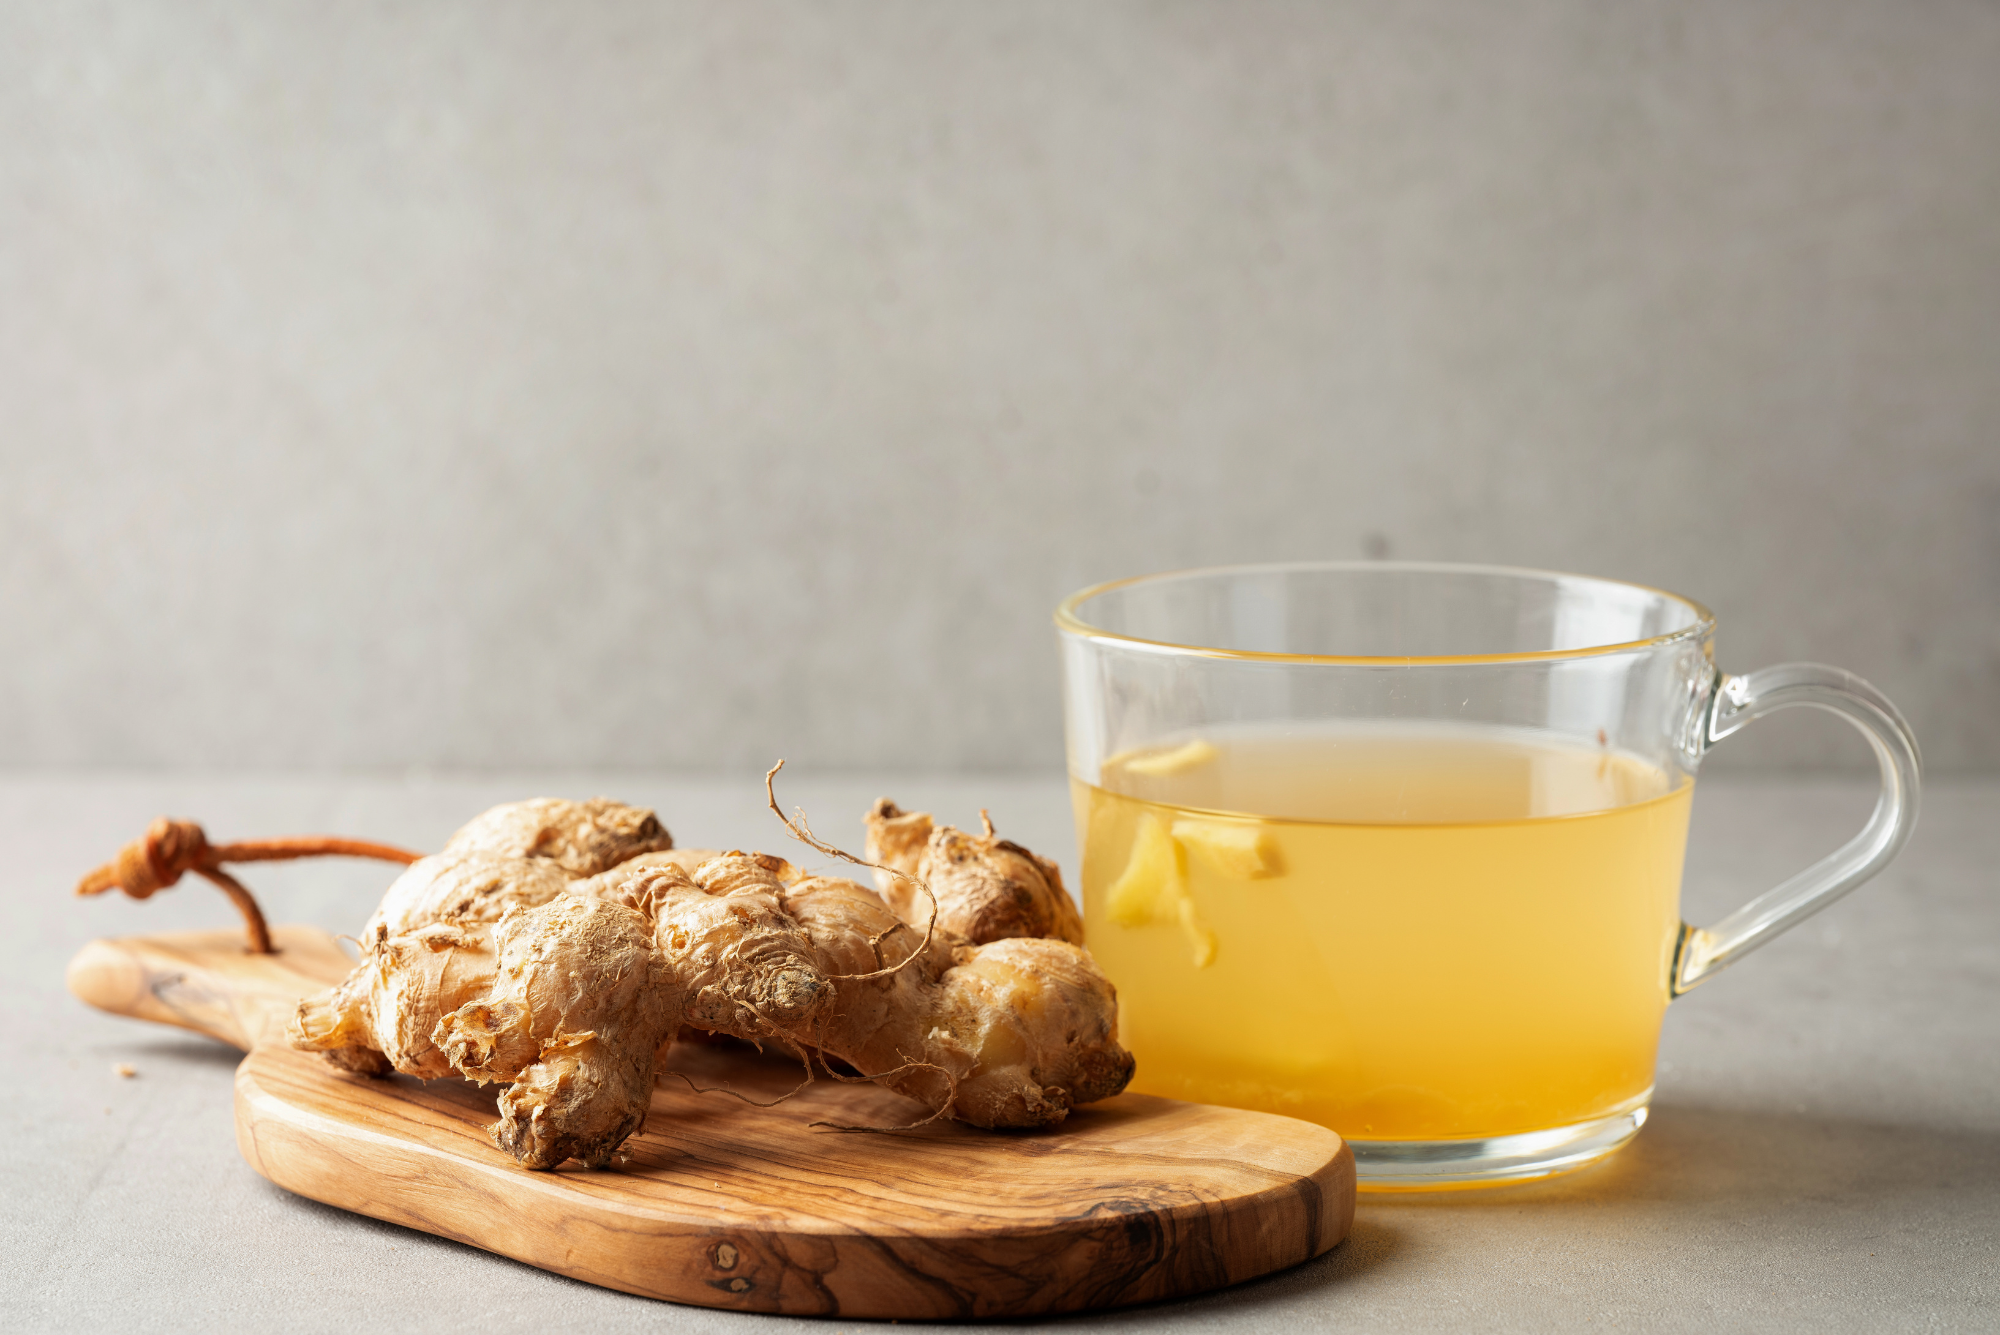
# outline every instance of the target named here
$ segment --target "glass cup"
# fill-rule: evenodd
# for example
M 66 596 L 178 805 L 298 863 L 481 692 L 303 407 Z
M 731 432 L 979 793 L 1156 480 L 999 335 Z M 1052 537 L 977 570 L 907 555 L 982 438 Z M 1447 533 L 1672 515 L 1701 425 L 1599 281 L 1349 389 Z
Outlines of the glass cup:
M 1667 1002 L 1867 880 L 1899 850 L 1917 819 L 1919 762 L 1916 741 L 1892 704 L 1864 681 L 1832 667 L 1792 663 L 1732 677 L 1712 664 L 1713 616 L 1691 600 L 1619 581 L 1505 568 L 1376 562 L 1253 566 L 1160 575 L 1096 586 L 1060 605 L 1067 743 L 1090 949 L 1119 989 L 1122 1037 L 1139 1059 L 1135 1090 L 1303 1116 L 1349 1138 L 1365 1188 L 1450 1187 L 1516 1181 L 1580 1167 L 1616 1150 L 1645 1123 Z M 1708 929 L 1681 922 L 1679 888 L 1694 775 L 1707 749 L 1760 715 L 1799 704 L 1835 711 L 1862 731 L 1880 763 L 1881 795 L 1867 826 L 1844 847 Z

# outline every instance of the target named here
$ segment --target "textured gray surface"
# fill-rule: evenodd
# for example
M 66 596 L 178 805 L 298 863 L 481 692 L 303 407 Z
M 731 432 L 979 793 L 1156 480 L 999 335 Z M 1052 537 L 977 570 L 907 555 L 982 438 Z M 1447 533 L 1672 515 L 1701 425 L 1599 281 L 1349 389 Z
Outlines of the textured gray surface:
M 776 753 L 837 766 L 1008 767 L 1058 761 L 1050 606 L 1084 582 L 1194 563 L 1372 553 L 1555 566 L 1664 584 L 1717 607 L 1729 666 L 1818 657 L 1867 675 L 1908 709 L 1935 771 L 2000 767 L 2000 7 L 1987 0 L 1141 4 L 145 3 L 0 4 L 0 764 L 308 768 L 750 765 Z M 1720 764 L 1867 763 L 1857 742 L 1784 719 L 1723 754 Z
M 1466 1196 L 1363 1200 L 1352 1239 L 1318 1263 L 1219 1295 L 1096 1318 L 1110 1328 L 1543 1331 L 1552 1329 L 1885 1331 L 2000 1328 L 2000 943 L 2000 784 L 1933 785 L 1923 824 L 1900 861 L 1878 881 L 1678 1004 L 1669 1016 L 1655 1117 L 1630 1148 L 1604 1166 L 1553 1184 Z M 334 829 L 431 846 L 483 804 L 533 791 L 607 791 L 656 804 L 684 841 L 769 843 L 773 827 L 752 774 L 714 781 L 558 776 L 401 784 L 181 778 L 1 781 L 0 999 L 16 1049 L 0 1153 L 0 1325 L 21 1330 L 749 1331 L 792 1324 L 681 1308 L 594 1289 L 454 1244 L 319 1206 L 267 1185 L 237 1158 L 231 1130 L 231 1052 L 200 1039 L 90 1012 L 62 991 L 63 964 L 88 937 L 221 924 L 228 911 L 206 887 L 187 886 L 148 902 L 72 900 L 69 882 L 164 809 L 199 816 L 219 835 Z M 1710 920 L 1842 839 L 1866 812 L 1867 790 L 1843 784 L 1707 779 L 1698 797 L 1688 891 L 1690 916 Z M 801 779 L 787 790 L 833 838 L 856 838 L 860 808 L 883 790 L 963 820 L 986 804 L 1007 833 L 1065 856 L 1072 845 L 1061 784 L 1006 778 Z M 380 892 L 379 868 L 329 864 L 253 870 L 273 916 L 351 930 Z

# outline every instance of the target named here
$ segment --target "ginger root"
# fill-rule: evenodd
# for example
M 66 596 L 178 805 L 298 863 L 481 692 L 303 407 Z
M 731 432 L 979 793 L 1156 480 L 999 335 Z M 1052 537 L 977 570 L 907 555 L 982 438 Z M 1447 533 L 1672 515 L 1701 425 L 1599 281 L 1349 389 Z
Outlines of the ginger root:
M 542 858 L 505 857 L 469 851 L 426 856 L 411 864 L 390 887 L 363 930 L 363 940 L 403 935 L 434 923 L 472 924 L 497 922 L 510 907 L 533 907 L 547 902 L 571 886 L 573 878 L 558 863 Z
M 763 856 L 732 853 L 703 864 L 690 878 L 673 867 L 648 871 L 627 885 L 627 892 L 653 906 L 656 943 L 688 987 L 687 1024 L 755 1042 L 773 1038 L 839 1058 L 867 1077 L 946 1115 L 984 1127 L 1043 1127 L 1063 1120 L 1072 1106 L 1117 1094 L 1132 1075 L 1133 1059 L 1116 1041 L 1115 992 L 1080 947 L 1058 940 L 1015 938 L 980 945 L 938 929 L 929 944 L 875 893 L 848 879 L 811 876 L 787 886 Z
M 905 812 L 885 796 L 866 815 L 868 862 L 879 864 L 875 879 L 882 897 L 904 919 L 920 929 L 930 924 L 931 903 L 919 896 L 914 881 L 927 882 L 936 901 L 938 926 L 976 944 L 1011 938 L 1056 938 L 1080 946 L 1084 939 L 1082 918 L 1063 884 L 1057 865 L 1010 841 L 997 838 L 989 819 L 980 836 L 936 824 L 928 812 Z
M 1106 902 L 1111 921 L 1127 927 L 1161 924 L 1177 924 L 1188 944 L 1195 968 L 1207 968 L 1217 958 L 1217 935 L 1201 915 L 1188 883 L 1185 849 L 1159 817 L 1147 813 L 1139 818 L 1126 867 L 1107 889 Z
M 613 802 L 537 799 L 488 810 L 454 835 L 441 853 L 413 862 L 385 895 L 362 936 L 363 958 L 343 984 L 300 1003 L 287 1038 L 349 1071 L 504 1083 L 493 1140 L 528 1168 L 550 1168 L 570 1158 L 600 1166 L 645 1122 L 657 1063 L 682 1027 L 758 1042 L 783 1042 L 833 1072 L 831 1058 L 943 1115 L 986 1127 L 1050 1126 L 1078 1105 L 1122 1091 L 1134 1062 L 1116 1040 L 1116 994 L 1081 947 L 1081 924 L 1054 865 L 993 834 L 970 835 L 880 802 L 870 817 L 871 849 L 880 826 L 885 861 L 935 882 L 938 924 L 901 879 L 900 909 L 855 881 L 806 875 L 786 860 L 765 854 L 678 850 L 652 813 Z
M 301 1002 L 287 1034 L 294 1048 L 325 1053 L 338 1066 L 365 1074 L 386 1074 L 388 1068 L 429 1080 L 459 1074 L 480 1083 L 510 1082 L 499 1101 L 500 1120 L 490 1131 L 496 1144 L 530 1168 L 551 1168 L 570 1157 L 599 1166 L 642 1124 L 649 1105 L 656 1052 L 679 1026 L 680 990 L 653 945 L 650 922 L 632 907 L 565 892 L 534 908 L 511 907 L 496 925 L 435 923 L 403 935 L 375 937 L 354 975 L 330 992 Z
M 621 901 L 622 888 L 636 873 L 671 866 L 691 875 L 696 868 L 723 853 L 720 849 L 676 849 L 671 851 L 642 854 L 626 861 L 599 875 L 574 882 L 576 892 Z M 800 873 L 790 863 L 774 858 L 780 877 L 787 882 L 799 879 Z
M 295 1049 L 320 1052 L 337 1067 L 364 1074 L 385 1075 L 392 1070 L 430 1080 L 455 1074 L 451 1062 L 433 1041 L 438 1020 L 491 988 L 497 968 L 489 926 L 433 923 L 393 936 L 380 927 L 365 943 L 363 958 L 346 980 L 330 990 L 300 1001 L 286 1033 Z
M 673 849 L 673 840 L 653 812 L 600 797 L 581 802 L 552 798 L 539 798 L 497 806 L 480 815 L 456 832 L 443 850 L 446 855 L 475 852 L 502 857 L 550 859 L 573 877 L 595 876 L 640 854 Z
M 457 831 L 441 853 L 418 859 L 394 882 L 364 929 L 364 938 L 407 933 L 432 922 L 474 923 L 498 921 L 509 907 L 532 907 L 548 902 L 579 878 L 589 878 L 640 856 L 685 860 L 686 854 L 672 854 L 672 839 L 652 811 L 597 797 L 584 802 L 540 797 L 493 807 Z
M 568 892 L 537 908 L 510 911 L 492 931 L 497 971 L 484 995 L 465 1002 L 435 1023 L 434 1040 L 454 1070 L 480 1083 L 509 1082 L 499 1099 L 500 1121 L 491 1131 L 495 1143 L 529 1168 L 552 1168 L 569 1158 L 599 1167 L 642 1125 L 650 1105 L 657 1052 L 679 1027 L 682 990 L 653 943 L 651 925 L 637 909 Z
M 414 861 L 388 890 L 361 937 L 363 958 L 343 984 L 300 1003 L 287 1033 L 293 1047 L 322 1053 L 336 1066 L 359 1073 L 508 1080 L 494 1141 L 531 1167 L 550 1167 L 568 1157 L 601 1164 L 644 1119 L 655 1052 L 678 1027 L 678 993 L 659 967 L 649 920 L 632 908 L 591 894 L 590 876 L 632 859 L 671 858 L 671 837 L 652 812 L 599 798 L 584 802 L 543 798 L 493 807 L 453 834 L 442 853 Z M 481 1047 L 481 1031 L 501 1045 Z

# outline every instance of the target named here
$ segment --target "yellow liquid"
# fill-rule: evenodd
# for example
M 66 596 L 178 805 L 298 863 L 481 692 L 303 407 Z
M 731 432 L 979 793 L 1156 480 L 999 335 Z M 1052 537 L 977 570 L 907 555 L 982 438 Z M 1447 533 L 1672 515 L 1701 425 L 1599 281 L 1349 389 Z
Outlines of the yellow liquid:
M 1219 735 L 1107 762 L 1101 787 L 1074 782 L 1089 948 L 1118 988 L 1122 1039 L 1138 1058 L 1135 1090 L 1276 1112 L 1321 1122 L 1352 1139 L 1397 1141 L 1485 1137 L 1548 1129 L 1629 1110 L 1649 1098 L 1679 916 L 1678 895 L 1692 786 L 1626 755 L 1512 733 L 1407 729 L 1306 735 Z

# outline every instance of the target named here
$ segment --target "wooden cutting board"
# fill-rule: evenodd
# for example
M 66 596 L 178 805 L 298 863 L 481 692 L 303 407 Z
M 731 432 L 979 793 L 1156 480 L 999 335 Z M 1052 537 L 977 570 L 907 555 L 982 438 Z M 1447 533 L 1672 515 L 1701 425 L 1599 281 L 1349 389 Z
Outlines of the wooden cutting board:
M 313 1199 L 447 1237 L 598 1285 L 678 1302 L 754 1312 L 904 1318 L 1024 1317 L 1181 1297 L 1248 1280 L 1323 1254 L 1346 1236 L 1356 1201 L 1352 1153 L 1332 1131 L 1294 1119 L 1128 1094 L 1077 1110 L 1056 1130 L 1001 1134 L 949 1124 L 884 1135 L 813 1129 L 813 1120 L 883 1127 L 911 1121 L 915 1105 L 875 1087 L 821 1081 L 772 1109 L 687 1087 L 727 1085 L 753 1098 L 770 1098 L 797 1084 L 800 1068 L 740 1050 L 684 1042 L 656 1088 L 648 1122 L 611 1168 L 527 1172 L 487 1140 L 495 1092 L 456 1082 L 352 1078 L 283 1045 L 282 1030 L 299 998 L 345 976 L 351 964 L 332 937 L 312 927 L 278 927 L 275 957 L 246 954 L 240 932 L 187 933 L 91 942 L 69 966 L 70 988 L 105 1011 L 191 1028 L 248 1050 L 235 1079 L 236 1131 L 243 1157 L 271 1182 Z

